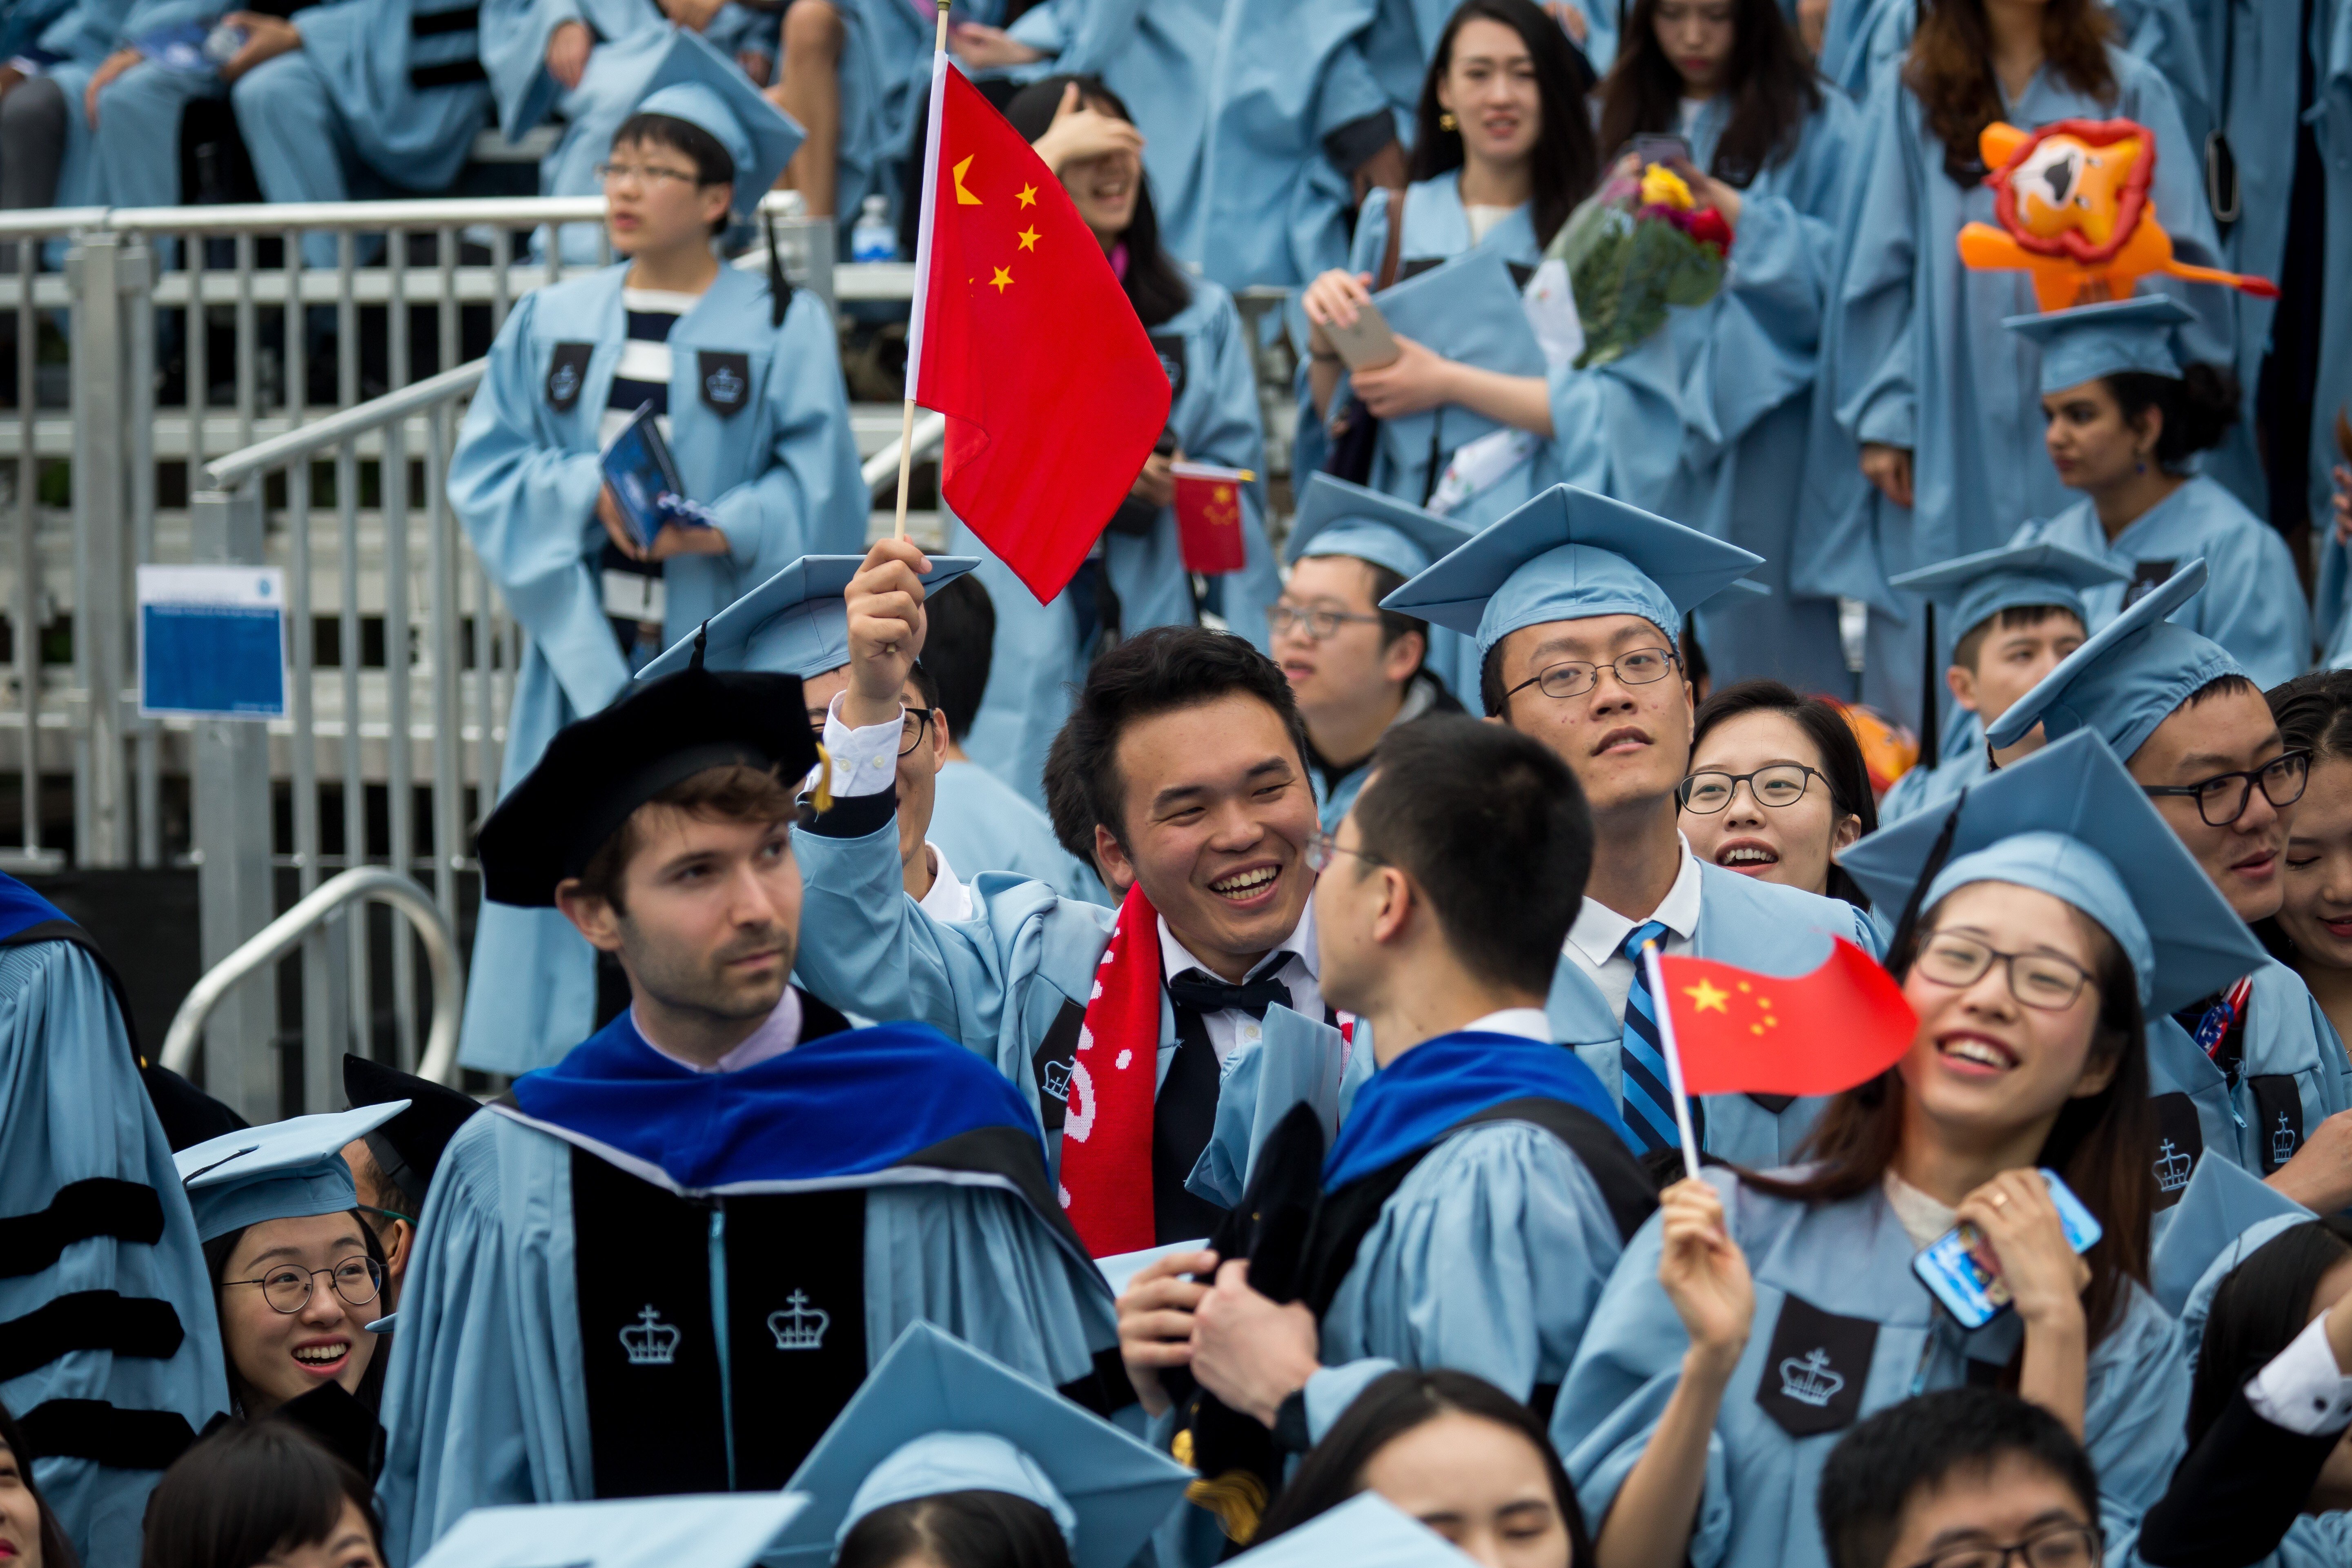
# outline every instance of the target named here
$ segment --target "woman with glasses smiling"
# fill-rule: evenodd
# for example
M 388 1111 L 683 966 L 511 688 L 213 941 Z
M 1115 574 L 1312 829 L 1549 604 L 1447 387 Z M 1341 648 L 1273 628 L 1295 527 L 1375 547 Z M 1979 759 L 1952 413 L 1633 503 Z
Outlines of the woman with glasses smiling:
M 1878 826 L 1865 762 L 1852 731 L 1840 711 L 1822 699 L 1803 696 L 1779 681 L 1759 679 L 1734 684 L 1710 695 L 1696 715 L 1691 767 L 1680 788 L 1680 828 L 1697 858 L 1733 872 L 1839 898 L 1867 910 L 1869 900 L 1834 862 L 1834 855 Z
M 1918 1392 L 1993 1383 L 2045 1409 L 2084 1444 L 2108 1496 L 2140 1510 L 2162 1494 L 2182 1447 L 2188 1378 L 2171 1320 L 2147 1291 L 2156 1115 L 2150 1104 L 2143 1020 L 2250 966 L 2260 951 L 2110 752 L 2093 737 L 2074 737 L 1991 777 L 1950 812 L 1907 818 L 1850 848 L 1842 862 L 1880 907 L 1905 910 L 1888 963 L 1918 1024 L 1897 1066 L 1832 1100 L 1794 1167 L 1765 1174 L 1717 1166 L 1664 1192 L 1661 1213 L 1626 1249 L 1559 1397 L 1552 1432 L 1591 1514 L 1603 1568 L 1704 1564 L 1707 1568 L 1803 1568 L 1827 1560 L 1813 1502 L 1823 1461 L 1843 1431 Z M 1972 1332 L 1940 1310 L 1912 1270 L 1915 1255 L 1962 1221 L 1977 1228 L 2008 1289 L 2011 1307 Z M 2077 1258 L 2039 1170 L 2054 1172 L 2100 1222 L 2101 1237 Z

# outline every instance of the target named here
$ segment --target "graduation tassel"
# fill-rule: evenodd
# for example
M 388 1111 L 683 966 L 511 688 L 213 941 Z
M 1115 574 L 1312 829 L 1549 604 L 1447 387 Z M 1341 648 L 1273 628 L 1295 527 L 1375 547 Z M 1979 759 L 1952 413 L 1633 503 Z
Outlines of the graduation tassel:
M 768 267 L 772 294 L 772 329 L 781 325 L 788 310 L 793 291 L 782 265 L 772 218 L 762 199 L 760 209 L 760 216 L 768 249 Z
M 1937 715 L 1937 671 L 1936 611 L 1934 604 L 1930 601 L 1925 607 L 1925 649 L 1923 659 L 1921 700 L 1923 717 L 1918 760 L 1915 765 L 1927 769 L 1936 768 L 1939 760 L 1940 740 Z
M 1685 1178 L 1696 1178 L 1701 1169 L 1697 1143 L 1694 1130 L 1672 1016 L 1673 1011 L 1659 963 L 1659 946 L 1654 940 L 1643 943 L 1643 959 L 1649 993 L 1655 1007 L 1661 1047 L 1668 1074 L 1668 1087 L 1682 1150 Z
M 708 629 L 709 623 L 707 619 L 697 627 L 688 669 L 698 670 L 704 668 Z
M 1948 859 L 1968 795 L 1966 785 L 1953 804 L 1898 917 L 1887 950 L 1890 954 L 1905 950 L 1916 928 L 1926 891 Z

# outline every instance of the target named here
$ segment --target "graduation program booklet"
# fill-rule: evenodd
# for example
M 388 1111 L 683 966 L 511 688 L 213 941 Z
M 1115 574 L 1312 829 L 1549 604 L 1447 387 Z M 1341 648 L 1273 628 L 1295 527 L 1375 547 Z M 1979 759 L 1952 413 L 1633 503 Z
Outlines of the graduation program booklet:
M 663 524 L 672 521 L 692 527 L 699 521 L 691 509 L 677 504 L 687 500 L 672 453 L 661 433 L 651 402 L 642 405 L 600 455 L 604 474 L 639 545 L 649 551 Z

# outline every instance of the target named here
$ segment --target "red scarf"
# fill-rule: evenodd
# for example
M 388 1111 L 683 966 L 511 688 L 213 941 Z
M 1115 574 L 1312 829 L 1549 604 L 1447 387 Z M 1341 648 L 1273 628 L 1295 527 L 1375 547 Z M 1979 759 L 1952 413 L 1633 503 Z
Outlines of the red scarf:
M 1060 1153 L 1059 1200 L 1091 1255 L 1099 1258 L 1144 1249 L 1156 1244 L 1152 1151 L 1160 1016 L 1161 969 L 1157 913 L 1139 883 L 1129 886 L 1103 952 L 1076 1048 Z

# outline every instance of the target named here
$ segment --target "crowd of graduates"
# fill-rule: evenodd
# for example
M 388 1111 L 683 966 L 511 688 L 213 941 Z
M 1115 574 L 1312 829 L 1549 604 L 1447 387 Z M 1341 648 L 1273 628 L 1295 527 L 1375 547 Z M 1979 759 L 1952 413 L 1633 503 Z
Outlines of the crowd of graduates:
M 140 1054 L 110 955 L 32 888 L 0 876 L 0 1562 L 32 1568 L 1206 1567 L 1512 1568 L 2310 1568 L 2352 1562 L 2352 701 L 2346 621 L 2352 366 L 2352 6 L 2011 0 L 1411 4 L 1068 0 L 950 17 L 949 37 L 1099 247 L 1171 381 L 1167 430 L 1067 587 L 1041 603 L 971 526 L 875 542 L 825 302 L 723 256 L 780 180 L 820 211 L 912 209 L 932 8 L 895 0 L 422 5 L 334 0 L 287 17 L 77 0 L 9 11 L 0 198 L 46 144 L 58 201 L 164 200 L 154 149 L 192 97 L 229 95 L 277 200 L 450 177 L 456 135 L 561 118 L 548 188 L 604 191 L 615 261 L 517 300 L 450 456 L 447 499 L 524 636 L 498 787 L 475 837 L 482 887 L 456 1089 L 350 1056 L 341 1110 L 256 1126 Z M 1242 469 L 1240 571 L 1188 570 L 1178 467 Z M 1276 340 L 1297 348 L 1290 491 L 1267 487 L 1258 368 Z M 1695 268 L 1648 319 L 1593 281 L 1612 209 L 1627 252 Z M 656 437 L 676 488 L 648 520 L 610 453 Z M 2030 185 L 2087 242 L 2025 246 Z M 1696 1093 L 1677 1039 L 1738 1022 Z M 212 64 L 176 72 L 142 41 L 171 26 Z M 1230 290 L 1271 281 L 1290 305 L 1246 324 Z M 2099 246 L 2164 241 L 2136 272 Z

